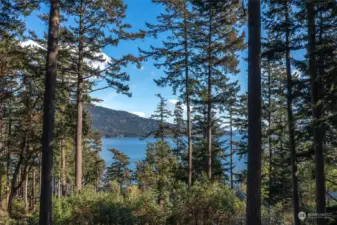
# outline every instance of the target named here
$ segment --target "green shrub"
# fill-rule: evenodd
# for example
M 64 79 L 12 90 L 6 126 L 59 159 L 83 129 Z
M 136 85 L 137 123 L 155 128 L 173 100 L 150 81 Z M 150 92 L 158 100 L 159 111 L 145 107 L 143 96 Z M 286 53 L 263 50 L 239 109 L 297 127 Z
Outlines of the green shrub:
M 127 190 L 125 205 L 132 210 L 133 214 L 137 219 L 137 224 L 149 224 L 147 225 L 165 224 L 170 211 L 167 205 L 158 205 L 158 193 L 146 189 L 142 190 L 135 186 L 132 187 Z
M 164 204 L 160 204 L 157 190 L 149 188 L 142 189 L 135 185 L 128 187 L 122 196 L 119 192 L 118 184 L 112 183 L 111 188 L 109 192 L 96 192 L 94 188 L 87 187 L 80 193 L 71 196 L 53 200 L 53 225 L 62 225 L 66 224 L 71 225 L 76 224 L 92 225 L 96 224 L 107 225 L 125 225 L 142 224 L 147 225 L 182 224 L 186 225 L 193 224 L 240 224 L 237 219 L 244 217 L 245 205 L 235 196 L 234 191 L 225 185 L 217 182 L 210 182 L 206 180 L 202 182 L 195 182 L 190 192 L 185 183 L 176 183 L 172 189 L 168 198 Z M 38 224 L 38 215 L 35 211 L 30 218 L 30 225 Z
M 69 197 L 63 197 L 59 199 L 53 198 L 53 225 L 62 225 L 66 224 L 73 225 L 77 224 L 94 225 L 94 224 L 125 225 L 134 224 L 134 218 L 130 209 L 123 206 L 122 197 L 118 195 L 108 192 L 96 192 L 94 188 L 90 187 L 86 187 L 81 193 L 75 194 Z M 38 214 L 32 214 L 30 221 L 30 225 L 34 225 L 38 218 Z
M 21 199 L 14 199 L 12 203 L 12 218 L 19 219 L 17 220 L 22 220 L 26 215 L 26 211 L 24 201 Z
M 239 224 L 244 217 L 245 204 L 236 197 L 234 191 L 225 185 L 215 182 L 203 181 L 205 182 L 195 182 L 190 191 L 185 184 L 179 184 L 179 187 L 175 190 L 173 200 L 173 213 L 171 219 L 174 223 L 189 225 L 190 224 Z

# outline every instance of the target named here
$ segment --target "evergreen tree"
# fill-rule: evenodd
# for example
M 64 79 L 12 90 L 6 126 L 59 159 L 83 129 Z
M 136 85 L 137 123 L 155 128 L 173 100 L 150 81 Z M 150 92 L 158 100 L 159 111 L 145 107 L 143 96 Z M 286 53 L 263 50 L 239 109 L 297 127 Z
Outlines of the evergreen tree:
M 177 163 L 176 159 L 172 154 L 169 146 L 167 142 L 160 140 L 154 143 L 150 143 L 147 147 L 145 160 L 141 162 L 137 165 L 136 177 L 142 187 L 148 188 L 152 188 L 158 192 L 157 194 L 158 204 L 163 207 L 167 206 L 174 182 L 174 173 L 177 167 Z
M 198 18 L 195 22 L 196 30 L 193 34 L 194 40 L 194 46 L 198 54 L 193 57 L 193 64 L 197 66 L 196 71 L 199 78 L 199 82 L 200 86 L 197 91 L 202 94 L 202 100 L 207 106 L 207 117 L 208 129 L 207 137 L 208 149 L 207 147 L 208 162 L 207 173 L 210 180 L 212 176 L 212 120 L 213 114 L 216 109 L 218 104 L 224 104 L 221 100 L 228 95 L 228 75 L 238 73 L 238 59 L 236 52 L 244 48 L 243 38 L 244 34 L 239 35 L 239 28 L 241 19 L 241 13 L 239 1 L 226 1 L 206 0 L 204 1 L 195 1 L 194 3 Z
M 159 98 L 159 102 L 157 106 L 156 111 L 152 114 L 150 118 L 153 119 L 155 119 L 158 123 L 158 129 L 150 132 L 145 136 L 148 137 L 153 136 L 153 137 L 161 140 L 164 141 L 165 137 L 169 137 L 171 130 L 171 128 L 167 122 L 167 119 L 171 117 L 171 113 L 168 109 L 167 103 L 167 99 L 166 99 L 159 94 L 157 94 L 155 95 Z
M 47 225 L 52 224 L 52 198 L 51 177 L 53 161 L 54 124 L 55 102 L 56 75 L 57 67 L 58 42 L 59 24 L 60 2 L 56 0 L 50 2 L 49 30 L 48 31 L 48 49 L 47 56 L 45 85 L 44 106 L 43 122 L 42 143 L 42 165 L 40 204 L 40 224 L 45 224 Z
M 175 156 L 179 159 L 181 160 L 182 156 L 183 156 L 186 145 L 184 138 L 184 137 L 186 133 L 186 123 L 183 117 L 184 110 L 182 102 L 178 101 L 175 105 L 175 107 L 172 115 L 174 119 L 173 123 L 172 132 L 172 137 L 175 144 L 175 148 L 172 151 Z
M 188 148 L 188 182 L 190 189 L 192 184 L 192 133 L 191 110 L 191 96 L 193 93 L 193 88 L 195 81 L 192 71 L 193 71 L 191 64 L 191 57 L 193 53 L 193 44 L 192 33 L 194 29 L 193 22 L 195 18 L 194 13 L 190 10 L 191 6 L 188 0 L 175 0 L 161 1 L 153 0 L 153 2 L 161 4 L 165 7 L 165 13 L 160 14 L 157 18 L 158 22 L 156 25 L 150 24 L 146 24 L 149 29 L 148 34 L 156 38 L 159 34 L 168 32 L 169 34 L 163 43 L 163 47 L 157 47 L 151 46 L 151 51 L 140 50 L 147 57 L 153 57 L 156 61 L 155 65 L 159 68 L 165 68 L 165 76 L 155 80 L 156 84 L 160 86 L 171 86 L 175 95 L 179 90 L 180 97 L 186 105 L 187 130 Z
M 113 0 L 106 1 L 98 0 L 93 1 L 81 0 L 66 8 L 67 15 L 74 17 L 76 25 L 68 27 L 67 31 L 64 38 L 66 47 L 73 49 L 74 53 L 70 59 L 71 63 L 70 70 L 77 75 L 77 92 L 76 96 L 77 106 L 76 145 L 76 186 L 79 191 L 82 187 L 82 157 L 83 105 L 86 100 L 89 93 L 109 87 L 114 88 L 116 92 L 131 96 L 128 85 L 124 83 L 129 80 L 129 74 L 120 70 L 130 63 L 136 63 L 139 68 L 138 59 L 132 55 L 125 55 L 119 58 L 105 57 L 100 50 L 109 46 L 117 46 L 121 40 L 133 40 L 144 36 L 143 32 L 135 33 L 127 32 L 131 25 L 122 22 L 125 17 L 126 6 L 122 0 L 117 1 Z M 105 68 L 96 67 L 92 66 L 94 62 L 106 63 Z M 98 88 L 94 85 L 103 80 L 107 83 L 101 87 Z
M 0 2 L 0 10 L 1 8 L 0 17 L 0 35 L 1 39 L 6 38 L 16 38 L 19 36 L 23 35 L 23 33 L 25 26 L 24 22 L 22 20 L 22 16 L 27 16 L 37 7 L 40 2 L 39 0 L 4 0 Z
M 263 147 L 267 150 L 263 154 L 263 158 L 262 189 L 265 189 L 268 194 L 262 198 L 266 199 L 269 205 L 269 213 L 271 214 L 274 207 L 281 202 L 283 204 L 287 204 L 291 197 L 291 180 L 288 178 L 291 177 L 290 149 L 289 140 L 285 139 L 288 132 L 287 121 L 287 99 L 284 93 L 287 86 L 286 70 L 282 60 L 276 58 L 272 58 L 268 55 L 262 59 L 262 107 L 262 141 Z
M 261 23 L 260 0 L 249 0 L 248 3 L 248 75 L 248 163 L 247 186 L 247 204 L 246 221 L 247 225 L 261 225 L 261 147 L 261 70 Z
M 316 213 L 325 213 L 326 208 L 325 195 L 325 181 L 324 168 L 323 141 L 324 133 L 321 119 L 323 111 L 322 106 L 322 93 L 323 89 L 321 84 L 322 80 L 321 76 L 317 72 L 317 61 L 316 50 L 317 46 L 316 33 L 316 24 L 315 20 L 317 15 L 315 11 L 315 7 L 314 3 L 310 1 L 306 6 L 307 15 L 308 39 L 308 46 L 309 66 L 308 71 L 310 75 L 311 93 L 312 108 L 313 138 L 313 148 L 315 152 L 315 167 L 316 175 L 315 173 L 316 185 Z M 317 218 L 317 224 L 322 225 L 326 224 L 325 222 L 325 218 Z
M 226 124 L 225 128 L 227 132 L 229 137 L 229 141 L 228 143 L 229 147 L 229 151 L 227 155 L 229 158 L 229 167 L 228 171 L 230 176 L 230 186 L 233 190 L 234 186 L 234 170 L 235 166 L 233 158 L 235 154 L 236 150 L 236 148 L 234 138 L 236 136 L 234 132 L 235 120 L 239 115 L 237 113 L 237 101 L 238 94 L 240 87 L 238 86 L 238 82 L 235 82 L 231 84 L 229 94 L 230 92 L 230 97 L 226 99 L 225 108 L 225 113 L 227 114 L 224 118 L 224 123 Z
M 86 185 L 90 184 L 94 186 L 97 191 L 99 187 L 101 182 L 101 178 L 105 169 L 106 166 L 104 161 L 101 157 L 99 153 L 102 151 L 102 142 L 101 144 L 102 135 L 98 132 L 93 132 L 89 127 L 89 131 L 85 139 L 83 159 L 84 159 L 83 168 L 84 176 L 83 176 L 85 184 Z
M 207 138 L 208 134 L 208 116 L 207 105 L 202 101 L 195 101 L 193 107 L 193 118 L 194 124 L 193 134 L 194 154 L 194 164 L 193 168 L 196 180 L 200 180 L 204 178 L 204 174 L 208 172 L 208 156 L 207 152 L 208 146 Z M 213 164 L 212 169 L 212 175 L 214 180 L 226 181 L 225 172 L 225 166 L 223 162 L 225 159 L 225 150 L 226 152 L 225 142 L 222 138 L 224 135 L 224 131 L 222 126 L 223 122 L 221 118 L 216 116 L 215 112 L 213 112 L 212 119 L 212 160 Z
M 123 185 L 127 185 L 126 184 L 131 182 L 131 170 L 127 167 L 130 165 L 129 158 L 128 156 L 121 152 L 115 149 L 110 149 L 110 150 L 113 154 L 113 161 L 109 167 L 107 169 L 106 175 L 109 181 L 117 181 L 120 185 L 122 190 Z

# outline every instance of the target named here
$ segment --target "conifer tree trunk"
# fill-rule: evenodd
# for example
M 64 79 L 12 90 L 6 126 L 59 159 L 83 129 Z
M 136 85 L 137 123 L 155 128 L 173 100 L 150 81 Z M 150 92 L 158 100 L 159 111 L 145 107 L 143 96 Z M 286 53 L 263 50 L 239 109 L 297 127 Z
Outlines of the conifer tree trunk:
M 211 179 L 212 177 L 212 120 L 212 70 L 211 54 L 212 34 L 212 8 L 210 9 L 209 18 L 209 27 L 208 54 L 208 90 L 207 88 L 208 94 L 208 99 L 207 103 L 208 107 L 207 113 L 208 131 L 208 135 L 207 139 L 208 145 L 208 178 Z
M 83 33 L 84 35 L 83 26 L 83 12 L 80 16 L 79 20 L 80 26 L 79 42 L 78 57 L 78 73 L 77 96 L 77 112 L 76 135 L 76 146 L 75 169 L 75 182 L 77 190 L 79 192 L 82 188 L 82 142 L 83 120 L 83 90 L 84 86 L 83 71 L 83 44 L 84 46 L 83 39 Z M 82 13 L 84 8 L 84 4 L 83 0 L 81 1 L 81 5 Z
M 63 139 L 62 137 L 61 144 L 61 174 L 62 186 L 61 184 L 62 188 L 61 187 L 62 191 L 62 196 L 65 196 L 66 194 L 66 181 L 67 183 L 66 178 L 66 155 L 65 150 L 63 144 Z
M 11 141 L 11 134 L 12 120 L 10 116 L 9 120 L 8 129 L 8 133 L 7 150 L 6 168 L 6 194 L 7 204 L 9 200 L 10 190 L 10 165 L 11 155 L 10 151 Z M 9 113 L 11 113 L 10 111 Z
M 27 213 L 29 212 L 29 208 L 28 193 L 28 172 L 23 179 L 24 179 L 23 186 L 23 198 L 25 206 L 25 212 Z
M 261 225 L 261 72 L 260 68 L 261 64 L 261 23 L 260 0 L 249 0 L 248 3 L 248 166 L 247 189 L 246 221 L 247 225 Z
M 57 192 L 57 188 L 56 179 L 54 176 L 53 181 L 53 194 L 56 198 Z
M 1 165 L 0 174 L 0 216 L 4 215 L 3 214 L 3 200 L 2 189 L 3 183 L 2 185 L 3 170 L 2 166 L 4 165 Z
M 36 191 L 35 193 L 36 178 L 35 176 L 36 176 L 35 172 L 35 168 L 33 168 L 32 175 L 32 192 L 31 203 L 31 207 L 34 211 L 35 205 L 35 195 Z
M 298 182 L 296 172 L 297 174 L 297 161 L 296 157 L 295 134 L 294 127 L 295 123 L 293 118 L 292 101 L 293 96 L 292 93 L 292 77 L 291 73 L 290 54 L 290 33 L 289 22 L 290 24 L 289 17 L 289 2 L 285 0 L 286 14 L 285 12 L 286 26 L 286 63 L 287 85 L 287 108 L 288 120 L 289 144 L 290 152 L 291 166 L 292 186 L 292 190 L 293 212 L 294 224 L 299 225 L 300 223 L 298 216 L 299 210 Z
M 21 174 L 21 168 L 24 158 L 24 150 L 26 149 L 27 143 L 28 135 L 27 133 L 24 141 L 22 141 L 20 148 L 21 149 L 20 152 L 17 163 L 13 172 L 9 196 L 7 205 L 9 215 L 12 216 L 12 205 L 14 197 L 17 196 L 18 192 L 20 191 L 20 187 L 22 187 L 22 185 L 17 185 L 17 182 L 21 180 L 20 176 Z
M 98 166 L 97 164 L 96 170 L 95 185 L 95 191 L 98 191 L 99 185 L 99 177 Z
M 4 103 L 0 102 L 0 148 L 6 150 L 5 145 L 5 139 L 2 137 L 4 136 L 3 133 L 3 104 Z M 2 188 L 3 184 L 2 181 L 3 173 L 5 165 L 2 163 L 1 162 L 0 175 L 0 216 L 4 215 L 3 214 L 3 201 Z M 2 91 L 2 87 L 0 91 L 1 93 Z
M 190 189 L 192 185 L 192 125 L 191 121 L 190 102 L 190 93 L 189 72 L 189 60 L 188 62 L 189 55 L 188 36 L 187 31 L 188 33 L 187 20 L 186 4 L 184 1 L 184 38 L 185 64 L 185 80 L 186 98 L 187 118 L 188 139 L 188 185 Z
M 55 100 L 56 77 L 57 69 L 58 44 L 59 32 L 59 16 L 60 4 L 59 0 L 50 0 L 50 14 L 49 19 L 48 42 L 47 60 L 45 82 L 44 105 L 43 123 L 42 146 L 42 163 L 41 184 L 40 207 L 40 212 L 39 225 L 52 225 L 52 189 L 51 185 L 52 179 L 53 152 L 54 130 Z
M 61 196 L 61 181 L 60 177 L 58 177 L 57 186 L 57 198 L 60 198 Z
M 269 191 L 268 195 L 269 201 L 269 214 L 270 212 L 271 207 L 272 189 L 271 191 L 272 175 L 273 153 L 271 145 L 272 140 L 271 139 L 271 97 L 271 73 L 270 56 L 268 56 L 268 141 L 269 159 Z
M 233 132 L 232 125 L 233 127 L 232 120 L 232 111 L 230 108 L 229 112 L 229 116 L 230 136 L 229 144 L 230 150 L 230 182 L 232 190 L 234 188 L 233 173 L 233 152 L 234 154 L 233 149 Z
M 309 71 L 311 83 L 311 98 L 312 106 L 313 128 L 313 146 L 315 153 L 315 164 L 316 192 L 316 213 L 325 213 L 326 208 L 325 195 L 325 183 L 324 166 L 323 143 L 323 132 L 321 119 L 322 115 L 322 106 L 320 102 L 321 98 L 321 78 L 317 75 L 316 48 L 316 41 L 315 18 L 315 11 L 313 3 L 309 1 L 307 4 L 308 33 L 308 44 L 309 66 Z M 317 222 L 318 225 L 325 225 L 326 223 L 325 219 L 319 219 L 318 217 Z

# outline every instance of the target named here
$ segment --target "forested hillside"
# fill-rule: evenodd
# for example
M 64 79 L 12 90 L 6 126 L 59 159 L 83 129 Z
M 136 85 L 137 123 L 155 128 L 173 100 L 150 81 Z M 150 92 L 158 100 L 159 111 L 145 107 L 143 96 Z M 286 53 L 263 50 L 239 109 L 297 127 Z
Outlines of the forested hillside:
M 92 129 L 102 132 L 103 137 L 144 137 L 149 133 L 158 129 L 158 122 L 153 119 L 144 118 L 134 114 L 124 111 L 115 110 L 93 105 L 86 105 L 85 108 L 89 112 L 92 124 Z

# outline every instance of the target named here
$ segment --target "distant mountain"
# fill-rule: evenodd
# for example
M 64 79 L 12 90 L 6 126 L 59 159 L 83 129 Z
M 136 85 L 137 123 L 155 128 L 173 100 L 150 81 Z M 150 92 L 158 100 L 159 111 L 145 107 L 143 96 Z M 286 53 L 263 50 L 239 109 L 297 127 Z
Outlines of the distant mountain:
M 105 137 L 140 137 L 145 135 L 152 131 L 156 130 L 158 128 L 158 124 L 156 120 L 141 117 L 131 113 L 124 111 L 115 110 L 93 105 L 86 105 L 86 109 L 89 113 L 91 117 L 93 129 L 96 130 L 101 131 Z

